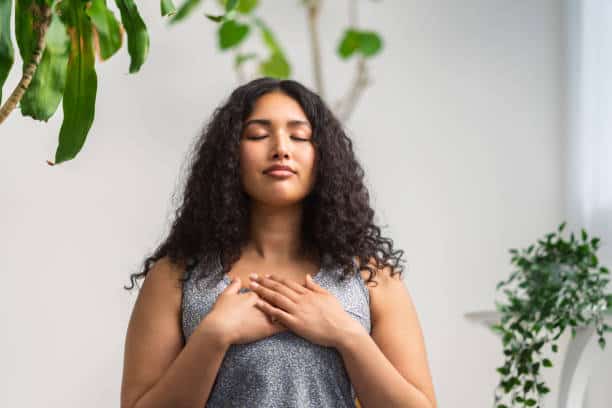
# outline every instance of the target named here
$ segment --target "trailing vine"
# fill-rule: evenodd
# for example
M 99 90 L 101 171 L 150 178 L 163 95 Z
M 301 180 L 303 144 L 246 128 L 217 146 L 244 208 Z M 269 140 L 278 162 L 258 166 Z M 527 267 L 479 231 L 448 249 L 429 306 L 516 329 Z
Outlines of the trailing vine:
M 604 312 L 612 306 L 612 295 L 603 293 L 608 282 L 609 269 L 600 265 L 596 253 L 599 246 L 600 238 L 589 239 L 586 231 L 582 228 L 579 241 L 572 232 L 569 240 L 564 240 L 561 235 L 567 222 L 562 222 L 555 232 L 544 235 L 546 239 L 538 239 L 537 244 L 521 250 L 510 249 L 511 261 L 518 269 L 511 273 L 508 279 L 497 284 L 496 291 L 503 290 L 507 301 L 503 303 L 496 302 L 496 308 L 501 314 L 500 322 L 492 326 L 492 330 L 501 334 L 505 363 L 495 370 L 502 376 L 495 390 L 494 408 L 521 407 L 542 407 L 542 397 L 551 390 L 540 377 L 540 367 L 553 367 L 552 361 L 542 354 L 548 344 L 553 354 L 558 352 L 557 340 L 569 326 L 574 340 L 577 326 L 595 325 L 599 344 L 603 351 L 606 344 L 604 333 L 612 330 L 611 326 L 604 323 Z

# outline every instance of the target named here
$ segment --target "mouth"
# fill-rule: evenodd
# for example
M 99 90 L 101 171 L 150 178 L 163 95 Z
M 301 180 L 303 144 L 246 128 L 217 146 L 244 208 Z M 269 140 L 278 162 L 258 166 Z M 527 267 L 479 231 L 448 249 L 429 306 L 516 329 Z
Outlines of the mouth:
M 277 170 L 273 170 L 265 172 L 264 174 L 277 178 L 286 178 L 291 177 L 294 173 L 288 170 L 280 169 L 275 169 Z

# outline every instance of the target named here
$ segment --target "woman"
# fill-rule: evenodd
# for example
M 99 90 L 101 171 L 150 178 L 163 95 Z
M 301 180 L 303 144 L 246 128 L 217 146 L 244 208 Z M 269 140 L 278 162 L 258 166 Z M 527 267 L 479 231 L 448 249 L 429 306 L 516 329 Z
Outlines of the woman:
M 127 331 L 121 395 L 122 408 L 177 407 L 347 407 L 351 406 L 433 408 L 436 404 L 422 333 L 411 298 L 402 282 L 401 251 L 394 251 L 391 239 L 381 237 L 363 180 L 364 175 L 342 126 L 319 97 L 296 81 L 259 78 L 237 88 L 225 104 L 216 110 L 195 147 L 183 197 L 168 237 L 145 263 L 142 272 L 131 275 L 132 287 L 136 278 L 146 277 L 135 304 Z

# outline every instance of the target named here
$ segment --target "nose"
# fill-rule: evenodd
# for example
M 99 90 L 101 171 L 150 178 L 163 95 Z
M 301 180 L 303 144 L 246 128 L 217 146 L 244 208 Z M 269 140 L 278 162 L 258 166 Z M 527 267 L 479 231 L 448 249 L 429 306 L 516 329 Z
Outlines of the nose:
M 283 131 L 275 132 L 273 151 L 274 158 L 288 158 L 290 153 L 288 139 L 285 135 Z

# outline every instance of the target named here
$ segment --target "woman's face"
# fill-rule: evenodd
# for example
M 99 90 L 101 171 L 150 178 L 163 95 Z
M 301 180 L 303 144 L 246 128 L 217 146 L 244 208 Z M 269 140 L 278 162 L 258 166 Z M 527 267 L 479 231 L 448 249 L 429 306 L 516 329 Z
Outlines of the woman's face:
M 309 121 L 298 102 L 281 92 L 270 92 L 258 98 L 251 113 L 244 123 L 240 141 L 240 175 L 243 188 L 252 199 L 269 205 L 280 206 L 294 204 L 304 199 L 312 189 L 314 182 L 315 149 L 312 140 L 312 131 Z M 281 165 L 290 167 L 291 171 L 273 173 L 265 172 L 271 165 Z

